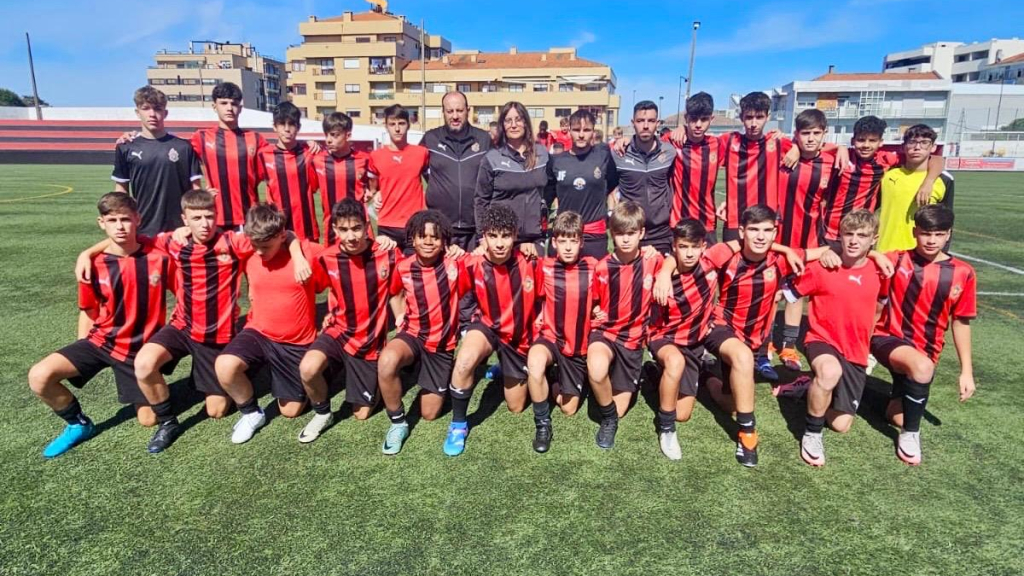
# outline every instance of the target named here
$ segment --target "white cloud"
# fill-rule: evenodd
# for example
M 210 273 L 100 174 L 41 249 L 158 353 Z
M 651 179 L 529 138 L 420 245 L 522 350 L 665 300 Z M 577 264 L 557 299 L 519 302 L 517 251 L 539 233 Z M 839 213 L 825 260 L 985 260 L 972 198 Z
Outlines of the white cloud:
M 569 45 L 574 48 L 578 49 L 584 45 L 593 43 L 597 40 L 597 36 L 592 32 L 584 30 L 580 32 L 570 41 Z

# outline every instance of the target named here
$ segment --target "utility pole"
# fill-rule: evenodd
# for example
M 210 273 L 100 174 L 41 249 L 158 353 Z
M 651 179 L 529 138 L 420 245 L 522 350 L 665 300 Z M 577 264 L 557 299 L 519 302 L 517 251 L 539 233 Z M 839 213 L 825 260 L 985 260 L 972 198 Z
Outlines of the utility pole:
M 691 48 L 688 73 L 686 77 L 687 82 L 686 95 L 687 100 L 690 97 L 693 77 L 693 71 L 695 55 L 695 50 L 697 35 L 697 31 L 701 25 L 700 21 L 694 21 L 692 29 Z
M 681 106 L 682 84 L 684 80 L 684 76 L 680 75 L 679 78 L 679 90 L 677 96 L 677 102 L 676 127 L 678 128 L 681 124 Z M 687 93 L 689 96 L 689 89 Z
M 419 122 L 421 131 L 425 131 L 426 113 L 426 81 L 425 66 L 426 62 L 425 53 L 426 52 L 425 37 L 424 20 L 421 19 L 420 49 L 421 77 L 421 106 Z M 394 72 L 394 64 L 393 69 Z
M 36 112 L 36 120 L 43 120 L 42 115 L 40 101 L 38 93 L 34 68 L 34 64 L 29 33 L 26 31 L 26 39 L 31 77 L 31 81 L 34 101 L 34 105 Z
M 995 131 L 1000 130 L 1000 122 L 1001 106 L 1006 78 L 1009 68 L 1008 66 L 1004 67 L 1000 76 L 1000 90 L 997 102 L 997 106 L 995 122 Z M 993 132 L 993 138 L 991 154 L 995 157 L 996 149 L 996 136 Z

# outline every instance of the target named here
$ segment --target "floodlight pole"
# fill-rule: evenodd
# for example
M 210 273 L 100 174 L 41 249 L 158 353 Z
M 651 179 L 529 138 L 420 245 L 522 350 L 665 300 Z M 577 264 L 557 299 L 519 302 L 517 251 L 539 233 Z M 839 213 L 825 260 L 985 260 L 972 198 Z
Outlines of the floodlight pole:
M 34 101 L 34 105 L 36 112 L 36 120 L 43 120 L 42 115 L 40 101 L 38 93 L 34 68 L 34 64 L 29 33 L 25 33 L 27 46 L 32 88 Z
M 691 48 L 688 73 L 686 77 L 687 81 L 686 96 L 687 100 L 690 97 L 692 84 L 696 42 L 697 36 L 697 31 L 701 25 L 700 21 L 694 21 L 692 29 Z
M 1000 75 L 1000 87 L 999 96 L 997 102 L 997 107 L 995 125 L 995 131 L 999 130 L 1000 117 L 1001 111 L 1001 106 L 1006 78 L 1006 75 L 1009 70 L 1009 66 L 1005 67 Z M 993 138 L 991 154 L 994 156 L 996 151 L 996 145 L 997 141 L 993 133 Z
M 684 80 L 685 76 L 679 75 L 679 89 L 677 95 L 677 115 L 676 113 L 677 120 L 676 127 L 678 128 L 681 124 L 681 106 L 682 88 L 682 84 Z

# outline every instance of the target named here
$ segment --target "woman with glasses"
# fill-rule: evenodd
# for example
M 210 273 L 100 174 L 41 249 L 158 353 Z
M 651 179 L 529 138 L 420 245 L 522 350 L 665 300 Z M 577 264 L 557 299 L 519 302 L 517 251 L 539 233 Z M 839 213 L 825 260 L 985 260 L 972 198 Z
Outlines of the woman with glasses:
M 519 219 L 517 243 L 524 254 L 534 257 L 544 255 L 547 208 L 544 201 L 544 190 L 547 183 L 546 167 L 548 162 L 548 153 L 542 145 L 536 143 L 531 123 L 526 109 L 521 103 L 513 101 L 504 104 L 498 118 L 498 139 L 497 146 L 488 151 L 479 169 L 475 198 L 475 210 L 477 222 L 482 221 L 483 214 L 491 204 L 504 204 L 511 207 Z

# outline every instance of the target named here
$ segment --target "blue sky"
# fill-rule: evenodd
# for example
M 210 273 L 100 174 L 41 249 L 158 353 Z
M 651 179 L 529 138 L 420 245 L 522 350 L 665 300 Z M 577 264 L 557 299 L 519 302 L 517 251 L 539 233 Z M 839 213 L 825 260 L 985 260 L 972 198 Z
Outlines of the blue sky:
M 912 0 L 838 0 L 810 3 L 780 2 L 738 3 L 730 10 L 723 10 L 720 3 L 649 0 L 642 2 L 520 0 L 514 3 L 488 0 L 396 0 L 389 9 L 416 22 L 424 18 L 428 32 L 448 37 L 454 48 L 542 50 L 552 46 L 578 46 L 581 56 L 611 64 L 617 75 L 623 108 L 631 107 L 634 89 L 638 99 L 664 97 L 666 113 L 675 113 L 679 76 L 686 74 L 692 20 L 700 20 L 693 91 L 706 90 L 722 105 L 729 94 L 767 88 L 823 74 L 831 63 L 840 71 L 879 71 L 883 54 L 938 40 L 974 42 L 995 37 L 1024 36 L 1024 2 L 923 2 Z M 23 32 L 31 32 L 41 98 L 55 105 L 130 105 L 132 90 L 145 83 L 145 71 L 157 49 L 185 50 L 189 39 L 250 41 L 263 53 L 284 57 L 286 46 L 299 42 L 298 23 L 309 15 L 332 16 L 347 10 L 364 11 L 368 5 L 362 0 L 325 1 L 215 0 L 95 0 L 88 2 L 47 0 L 32 2 L 4 2 L 0 9 L 0 85 L 24 94 L 30 93 Z

